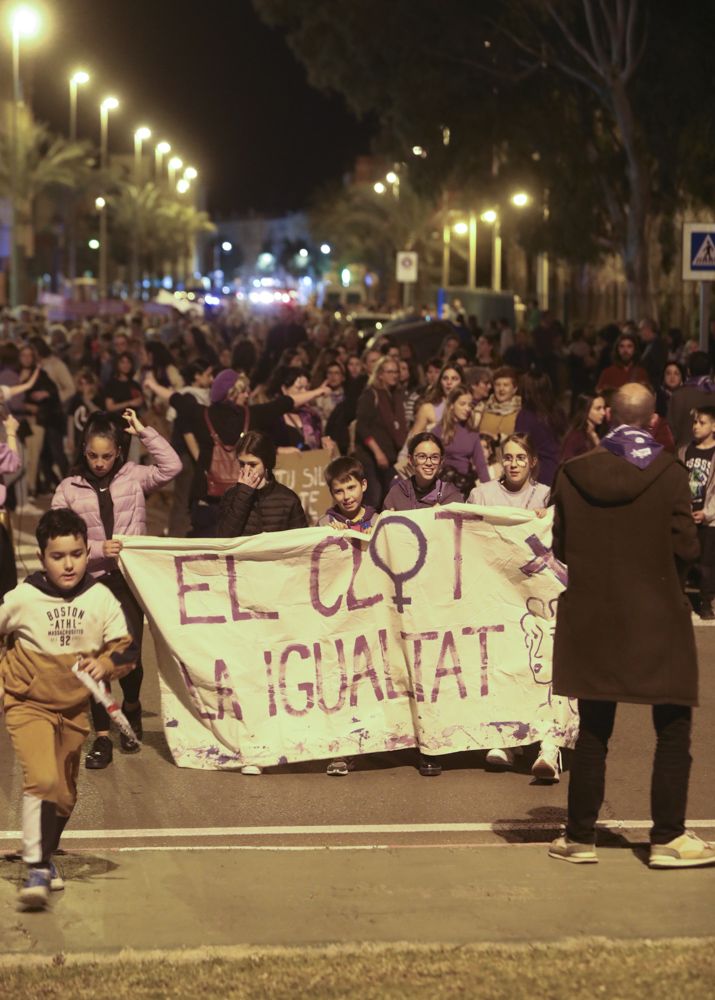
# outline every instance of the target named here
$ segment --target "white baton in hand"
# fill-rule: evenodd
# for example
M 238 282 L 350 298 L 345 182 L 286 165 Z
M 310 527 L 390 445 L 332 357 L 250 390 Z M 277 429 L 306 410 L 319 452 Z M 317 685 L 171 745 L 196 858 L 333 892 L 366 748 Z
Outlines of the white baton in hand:
M 72 671 L 77 677 L 88 689 L 97 703 L 101 704 L 107 711 L 111 719 L 122 733 L 128 738 L 136 742 L 140 742 L 118 703 L 113 699 L 111 692 L 93 678 L 90 674 L 80 669 L 78 659 L 72 667 Z

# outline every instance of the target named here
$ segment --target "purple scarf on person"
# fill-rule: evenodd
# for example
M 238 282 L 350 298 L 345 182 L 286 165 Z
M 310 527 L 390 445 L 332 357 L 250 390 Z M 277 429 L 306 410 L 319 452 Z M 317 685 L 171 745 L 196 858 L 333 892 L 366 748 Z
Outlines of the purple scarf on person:
M 631 464 L 640 469 L 646 469 L 663 450 L 663 446 L 657 442 L 649 432 L 641 428 L 621 424 L 602 439 L 601 445 L 614 455 L 623 458 Z
M 696 388 L 706 393 L 715 393 L 715 383 L 710 375 L 704 375 L 697 377 L 693 376 L 686 379 L 683 385 Z

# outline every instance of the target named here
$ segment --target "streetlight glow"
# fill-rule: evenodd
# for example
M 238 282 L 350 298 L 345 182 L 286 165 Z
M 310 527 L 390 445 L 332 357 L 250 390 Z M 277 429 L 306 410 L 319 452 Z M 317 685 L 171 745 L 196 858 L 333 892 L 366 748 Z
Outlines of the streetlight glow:
M 412 154 L 417 157 L 424 158 L 427 156 L 427 153 L 423 146 L 417 145 L 412 146 Z
M 301 248 L 299 251 L 299 256 L 302 258 L 307 258 L 309 255 L 309 251 L 305 248 Z
M 389 171 L 386 175 L 386 179 L 388 183 L 393 184 L 398 183 L 398 174 L 394 171 Z
M 107 96 L 102 102 L 100 106 L 101 110 L 106 111 L 104 112 L 115 110 L 119 107 L 119 101 L 116 97 L 112 96 Z
M 320 249 L 321 253 L 327 255 L 331 253 L 331 248 L 329 244 L 325 243 L 321 244 Z
M 100 241 L 95 238 L 88 240 L 88 247 L 93 250 L 98 250 L 100 247 Z
M 106 205 L 106 201 L 104 197 L 99 196 L 95 200 L 95 208 L 100 211 L 104 209 Z
M 459 235 L 466 235 L 469 229 L 468 222 L 460 221 L 455 223 L 453 227 L 455 233 Z
M 183 166 L 183 162 L 178 156 L 174 156 L 169 160 L 168 165 L 169 169 L 173 171 L 178 171 Z
M 490 224 L 494 224 L 497 220 L 498 216 L 496 210 L 490 209 L 482 213 L 480 217 L 483 222 Z
M 230 241 L 223 241 L 221 245 L 222 252 L 229 253 L 232 251 L 233 247 Z
M 71 76 L 70 82 L 75 85 L 83 85 L 88 83 L 90 79 L 90 76 L 88 72 L 82 70 L 78 70 Z
M 171 145 L 165 141 L 160 141 L 156 146 L 156 152 L 162 156 L 170 152 L 171 150 Z
M 517 207 L 525 207 L 529 202 L 529 195 L 525 192 L 516 192 L 511 198 L 511 203 Z
M 11 12 L 11 24 L 13 35 L 18 38 L 30 38 L 34 37 L 39 33 L 41 25 L 40 15 L 36 10 L 27 5 L 22 5 Z
M 142 127 L 137 128 L 134 134 L 135 140 L 142 141 L 151 138 L 151 129 L 145 126 L 140 126 Z
M 181 178 L 176 185 L 176 189 L 179 194 L 184 194 L 188 192 L 190 185 L 188 181 L 184 178 Z
M 198 172 L 196 168 L 192 166 L 187 166 L 184 172 L 184 177 L 189 181 L 195 180 L 198 176 Z
M 385 184 L 379 181 L 373 185 L 373 189 L 377 194 L 381 195 L 385 193 L 386 189 Z

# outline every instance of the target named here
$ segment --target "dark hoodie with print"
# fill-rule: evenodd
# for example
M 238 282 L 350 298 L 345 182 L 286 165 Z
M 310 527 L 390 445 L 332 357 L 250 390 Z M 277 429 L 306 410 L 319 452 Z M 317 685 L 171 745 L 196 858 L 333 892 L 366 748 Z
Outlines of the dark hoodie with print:
M 332 506 L 326 512 L 317 522 L 318 526 L 326 526 L 330 527 L 339 526 L 367 534 L 371 532 L 378 515 L 376 509 L 370 506 L 365 506 L 363 515 L 357 519 L 352 519 L 345 515 L 336 506 Z
M 553 553 L 568 565 L 568 587 L 559 599 L 554 648 L 553 689 L 556 694 L 579 698 L 652 704 L 671 703 L 689 705 L 697 704 L 697 663 L 690 607 L 681 587 L 684 567 L 698 559 L 697 531 L 691 515 L 687 471 L 673 456 L 659 448 L 648 433 L 637 428 L 619 428 L 597 448 L 564 464 L 558 471 L 551 497 L 555 507 Z

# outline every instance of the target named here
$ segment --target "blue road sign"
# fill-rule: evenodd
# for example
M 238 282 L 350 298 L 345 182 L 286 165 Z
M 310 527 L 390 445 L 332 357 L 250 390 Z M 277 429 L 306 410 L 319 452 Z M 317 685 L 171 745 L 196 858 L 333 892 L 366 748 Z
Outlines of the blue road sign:
M 715 226 L 711 232 L 702 231 L 690 233 L 690 268 L 693 272 L 706 273 L 715 273 Z

